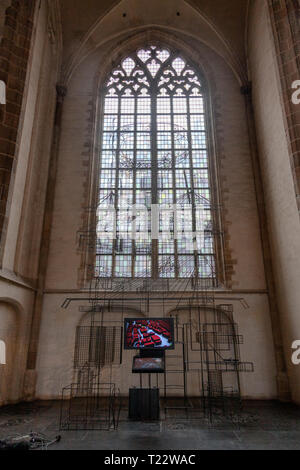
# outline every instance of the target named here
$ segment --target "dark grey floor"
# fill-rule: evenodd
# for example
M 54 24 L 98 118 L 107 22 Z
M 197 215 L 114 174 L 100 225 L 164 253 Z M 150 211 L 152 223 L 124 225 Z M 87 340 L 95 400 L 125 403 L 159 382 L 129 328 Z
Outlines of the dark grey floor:
M 300 449 L 300 408 L 289 404 L 283 404 L 275 402 L 245 402 L 239 425 L 216 419 L 214 425 L 210 426 L 202 420 L 170 419 L 155 423 L 138 423 L 128 422 L 126 418 L 126 410 L 122 413 L 118 431 L 59 431 L 59 420 L 60 404 L 56 402 L 38 402 L 30 404 L 22 404 L 0 409 L 0 439 L 4 439 L 9 436 L 22 435 L 32 431 L 44 433 L 51 438 L 61 433 L 62 437 L 61 442 L 48 448 L 54 450 L 87 450 L 91 449 L 112 450 L 230 450 L 256 449 L 285 450 Z

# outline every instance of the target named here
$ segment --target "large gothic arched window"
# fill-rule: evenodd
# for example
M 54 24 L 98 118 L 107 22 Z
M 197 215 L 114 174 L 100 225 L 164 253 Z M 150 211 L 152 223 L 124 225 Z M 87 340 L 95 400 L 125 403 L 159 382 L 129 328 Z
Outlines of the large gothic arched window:
M 194 69 L 184 59 L 167 50 L 152 45 L 130 55 L 113 71 L 105 84 L 102 115 L 99 196 L 97 218 L 97 253 L 96 272 L 99 277 L 134 278 L 185 278 L 194 277 L 205 279 L 215 279 L 215 251 L 213 235 L 209 161 L 204 98 L 200 79 Z

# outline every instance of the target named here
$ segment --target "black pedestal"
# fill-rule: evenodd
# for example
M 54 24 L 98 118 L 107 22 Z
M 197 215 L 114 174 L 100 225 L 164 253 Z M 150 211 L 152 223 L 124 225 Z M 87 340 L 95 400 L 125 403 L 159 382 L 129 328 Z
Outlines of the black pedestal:
M 159 389 L 139 389 L 129 389 L 129 419 L 137 421 L 152 420 L 159 420 L 160 415 L 159 404 Z

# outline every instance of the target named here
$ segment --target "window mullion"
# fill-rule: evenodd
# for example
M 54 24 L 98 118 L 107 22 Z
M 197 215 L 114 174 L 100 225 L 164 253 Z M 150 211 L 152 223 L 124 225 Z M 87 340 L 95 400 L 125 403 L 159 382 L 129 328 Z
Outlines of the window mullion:
M 152 199 L 152 204 L 157 206 L 158 202 L 158 173 L 157 150 L 157 96 L 158 92 L 157 85 L 152 82 L 150 91 L 151 103 L 151 168 L 151 180 L 152 194 L 151 201 Z M 158 278 L 158 239 L 152 239 L 152 278 Z M 152 217 L 156 217 L 157 213 L 156 211 L 151 210 Z
M 137 122 L 138 98 L 135 94 L 134 107 L 134 126 L 133 130 L 134 134 L 134 144 L 133 167 L 132 169 L 133 173 L 133 186 L 132 191 L 133 203 L 134 207 L 136 203 L 136 191 L 137 169 Z M 136 239 L 136 214 L 132 210 L 132 255 L 131 253 L 132 261 L 131 271 L 132 273 L 132 278 L 136 277 L 135 276 L 136 250 L 136 246 L 135 239 L 133 239 L 133 233 Z
M 170 105 L 171 127 L 171 144 L 172 166 L 173 190 L 173 207 L 175 207 L 176 201 L 177 190 L 176 173 L 176 168 L 175 145 L 175 132 L 174 109 L 174 103 L 173 101 L 174 97 L 170 94 Z M 177 225 L 178 222 L 177 217 L 177 206 L 173 213 L 174 219 L 174 223 L 173 228 L 174 230 L 173 235 L 174 239 L 173 242 L 174 250 L 175 274 L 175 278 L 179 277 L 178 251 L 177 236 L 175 240 L 175 232 L 178 236 Z
M 114 221 L 115 225 L 115 229 L 116 239 L 114 239 L 113 248 L 112 273 L 112 276 L 115 277 L 116 258 L 117 252 L 118 223 L 119 215 L 118 207 L 119 203 L 119 186 L 120 164 L 120 144 L 121 122 L 121 98 L 119 94 L 118 99 L 118 115 L 117 132 L 116 130 L 117 135 L 116 158 L 116 165 L 115 188 L 115 219 Z
M 196 231 L 197 233 L 196 213 L 195 192 L 194 177 L 193 158 L 192 154 L 193 146 L 192 142 L 191 123 L 190 102 L 190 98 L 187 94 L 187 113 L 188 139 L 190 170 L 191 185 L 190 196 L 190 201 L 192 205 L 192 221 L 193 243 L 194 252 L 195 270 L 194 274 L 197 278 L 199 273 L 198 262 L 198 257 L 197 240 Z

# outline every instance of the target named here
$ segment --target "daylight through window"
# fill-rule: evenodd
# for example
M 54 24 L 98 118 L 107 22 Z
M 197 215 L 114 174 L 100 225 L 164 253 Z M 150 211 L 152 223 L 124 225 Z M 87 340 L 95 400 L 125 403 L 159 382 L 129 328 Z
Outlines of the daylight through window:
M 96 274 L 100 277 L 133 278 L 183 278 L 196 277 L 204 279 L 215 279 L 215 250 L 213 232 L 208 147 L 204 100 L 200 80 L 193 68 L 182 58 L 156 46 L 151 46 L 130 55 L 111 74 L 105 86 L 102 121 L 99 189 L 97 220 L 97 243 Z

